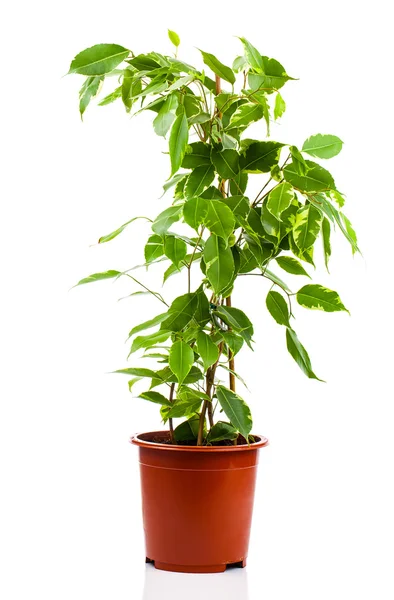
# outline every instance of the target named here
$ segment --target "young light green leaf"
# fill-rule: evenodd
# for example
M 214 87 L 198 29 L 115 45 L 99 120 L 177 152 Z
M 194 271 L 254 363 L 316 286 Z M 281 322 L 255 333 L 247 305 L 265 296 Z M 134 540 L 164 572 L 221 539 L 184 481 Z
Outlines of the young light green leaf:
M 91 76 L 103 75 L 112 71 L 129 55 L 130 51 L 122 46 L 114 44 L 99 44 L 92 47 L 85 49 L 76 56 L 71 63 L 69 73 L 74 73 Z
M 228 440 L 232 441 L 237 439 L 238 435 L 237 429 L 230 424 L 222 421 L 220 421 L 213 425 L 213 426 L 210 430 L 207 437 L 207 444 L 211 444 L 217 442 Z
M 164 238 L 164 251 L 165 255 L 169 258 L 176 267 L 179 268 L 179 264 L 185 259 L 187 252 L 187 247 L 185 242 L 181 239 L 175 236 L 171 235 L 166 235 Z
M 167 96 L 166 100 L 160 109 L 158 113 L 153 122 L 153 126 L 155 131 L 157 135 L 165 137 L 174 121 L 176 117 L 175 112 L 178 106 L 178 98 L 176 94 L 171 94 Z
M 300 305 L 306 308 L 320 310 L 327 312 L 345 311 L 349 312 L 343 304 L 339 296 L 336 292 L 318 284 L 310 284 L 305 286 L 304 286 L 297 292 L 296 297 L 297 300 Z
M 201 195 L 204 191 L 212 182 L 215 176 L 215 173 L 213 165 L 207 165 L 203 166 L 200 166 L 194 169 L 190 174 L 186 182 L 184 193 L 186 198 L 189 198 Z
M 251 431 L 253 423 L 250 410 L 245 401 L 239 396 L 227 388 L 221 385 L 216 387 L 216 394 L 220 405 L 233 426 L 247 439 Z
M 207 212 L 203 222 L 210 232 L 224 239 L 226 243 L 228 239 L 235 227 L 235 218 L 230 208 L 222 202 L 218 200 L 206 200 L 207 206 Z
M 294 330 L 287 326 L 286 332 L 286 336 L 287 348 L 290 354 L 307 377 L 312 379 L 316 379 L 322 382 L 315 374 L 312 369 L 311 361 L 307 352 L 299 340 Z
M 285 182 L 274 187 L 269 194 L 267 202 L 267 208 L 275 218 L 281 220 L 280 217 L 283 211 L 284 211 L 289 207 L 292 202 L 294 198 L 294 191 L 292 187 L 289 183 Z
M 286 104 L 283 98 L 279 92 L 277 92 L 275 100 L 274 111 L 274 119 L 276 120 L 281 117 L 284 113 L 286 109 Z
M 157 392 L 151 391 L 147 391 L 145 392 L 140 394 L 139 397 L 140 398 L 144 399 L 157 404 L 164 406 L 171 406 L 171 404 L 169 400 L 161 394 Z
M 171 163 L 171 176 L 174 175 L 181 165 L 185 154 L 188 141 L 188 124 L 186 116 L 183 111 L 176 119 L 172 126 L 170 135 L 169 148 Z
M 104 76 L 93 76 L 87 78 L 81 88 L 79 95 L 80 100 L 79 105 L 80 114 L 82 119 L 84 113 L 92 98 L 96 96 L 100 89 L 101 84 L 104 79 Z
M 300 250 L 304 250 L 310 248 L 314 243 L 320 231 L 322 220 L 322 214 L 312 205 L 310 204 L 305 206 L 298 211 L 293 229 L 293 234 L 294 240 Z
M 310 275 L 306 271 L 301 264 L 296 258 L 287 256 L 279 256 L 275 258 L 275 259 L 278 264 L 282 269 L 291 274 L 297 275 L 301 275 L 306 276 L 310 278 Z
M 220 318 L 225 324 L 237 333 L 241 335 L 250 348 L 253 334 L 253 326 L 251 322 L 244 312 L 238 308 L 225 306 L 224 305 L 215 307 L 214 314 Z
M 117 229 L 109 234 L 103 236 L 99 238 L 98 243 L 100 244 L 108 242 L 112 240 L 122 233 L 128 225 L 137 220 L 142 219 L 149 221 L 151 221 L 148 217 L 139 216 L 131 219 L 122 225 Z
M 183 216 L 184 220 L 189 226 L 198 231 L 200 225 L 203 223 L 208 211 L 208 202 L 204 198 L 198 197 L 188 199 L 183 206 Z
M 343 143 L 337 136 L 317 134 L 308 138 L 304 143 L 301 150 L 315 157 L 323 159 L 328 159 L 337 155 L 342 150 Z
M 248 68 L 248 63 L 245 57 L 243 56 L 237 56 L 233 62 L 232 66 L 232 70 L 236 73 L 238 73 Z
M 347 237 L 351 240 L 353 254 L 354 254 L 358 251 L 359 251 L 357 243 L 357 236 L 355 231 L 349 219 L 342 212 L 342 218 L 344 222 L 345 228 L 347 233 Z
M 211 337 L 204 332 L 200 331 L 197 336 L 197 350 L 203 362 L 205 371 L 218 360 L 219 354 L 218 346 L 213 342 Z
M 169 365 L 172 371 L 177 377 L 179 384 L 181 384 L 189 373 L 194 361 L 194 352 L 190 346 L 181 340 L 174 342 L 170 350 L 169 357 Z
M 227 149 L 220 152 L 213 149 L 211 153 L 211 159 L 214 166 L 217 172 L 221 178 L 226 179 L 231 179 L 235 177 L 239 172 L 239 156 L 236 150 L 232 149 Z
M 159 235 L 153 235 L 148 238 L 147 244 L 145 245 L 144 252 L 145 260 L 147 264 L 154 262 L 158 258 L 164 255 L 164 251 L 163 238 Z
M 113 278 L 117 277 L 122 274 L 121 272 L 114 270 L 109 270 L 105 272 L 97 273 L 93 274 L 79 281 L 74 287 L 84 284 L 99 281 Z
M 235 76 L 232 70 L 219 61 L 214 55 L 200 50 L 201 54 L 202 54 L 204 63 L 217 75 L 226 81 L 232 84 L 236 83 L 235 82 Z
M 152 229 L 156 234 L 161 235 L 166 233 L 173 223 L 177 222 L 180 218 L 182 213 L 182 206 L 171 206 L 166 209 L 157 216 L 152 225 Z
M 264 117 L 264 107 L 260 104 L 248 102 L 239 106 L 233 114 L 230 119 L 229 128 L 234 127 L 247 127 L 250 123 L 258 121 Z
M 249 41 L 242 37 L 239 37 L 240 40 L 244 46 L 245 54 L 248 63 L 252 69 L 258 72 L 264 72 L 264 64 L 263 59 L 261 55 L 258 51 Z
M 266 303 L 268 310 L 277 323 L 281 325 L 290 326 L 289 321 L 289 311 L 288 306 L 286 301 L 280 293 L 275 291 L 270 291 L 267 296 Z
M 331 228 L 329 220 L 325 216 L 323 219 L 321 233 L 322 233 L 322 237 L 324 257 L 325 264 L 327 271 L 329 271 L 328 267 L 329 259 L 331 255 L 331 245 L 330 238 Z
M 168 36 L 170 40 L 175 47 L 178 47 L 180 44 L 180 39 L 179 35 L 175 32 L 169 29 L 168 30 Z
M 189 293 L 178 297 L 174 300 L 168 310 L 168 317 L 163 323 L 162 321 L 161 329 L 177 332 L 182 330 L 191 321 L 195 314 L 198 306 L 198 295 L 195 293 Z
M 315 192 L 335 189 L 335 183 L 331 174 L 325 169 L 312 161 L 306 161 L 306 163 L 308 170 L 305 175 L 300 175 L 298 167 L 291 163 L 283 169 L 284 178 L 297 189 L 308 192 Z
M 129 334 L 129 338 L 138 333 L 147 329 L 149 329 L 161 323 L 167 318 L 168 314 L 167 312 L 158 315 L 153 318 L 142 323 L 132 328 Z M 131 373 L 129 374 L 134 374 L 139 375 L 136 373 Z
M 98 104 L 98 106 L 104 106 L 109 104 L 121 97 L 122 93 L 122 86 L 118 86 L 114 91 L 103 98 Z
M 230 285 L 233 280 L 235 272 L 234 258 L 230 248 L 227 246 L 226 242 L 214 234 L 211 235 L 206 242 L 203 255 L 206 266 L 206 275 L 216 295 L 218 295 Z

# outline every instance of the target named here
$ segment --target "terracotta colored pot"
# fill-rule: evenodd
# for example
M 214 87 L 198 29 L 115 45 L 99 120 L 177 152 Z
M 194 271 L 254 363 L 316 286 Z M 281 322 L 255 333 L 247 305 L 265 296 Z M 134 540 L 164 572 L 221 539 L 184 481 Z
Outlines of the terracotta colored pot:
M 134 436 L 130 442 L 139 446 L 143 512 L 146 546 L 146 560 L 161 570 L 196 573 L 210 573 L 224 571 L 229 564 L 245 567 L 247 559 L 259 449 L 268 444 L 268 439 L 255 435 L 256 442 L 250 445 L 228 446 L 175 446 L 162 443 L 151 443 L 149 439 L 168 440 L 168 432 L 152 432 Z

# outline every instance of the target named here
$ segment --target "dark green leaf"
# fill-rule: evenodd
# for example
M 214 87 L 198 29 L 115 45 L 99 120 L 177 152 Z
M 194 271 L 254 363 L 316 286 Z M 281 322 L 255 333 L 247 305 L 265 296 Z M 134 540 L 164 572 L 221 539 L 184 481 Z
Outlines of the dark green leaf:
M 210 154 L 211 150 L 209 145 L 202 142 L 195 142 L 187 146 L 185 155 L 182 163 L 182 167 L 189 169 L 194 169 L 201 166 L 211 166 L 211 159 Z
M 233 279 L 235 272 L 234 258 L 230 248 L 226 244 L 224 240 L 213 234 L 212 234 L 206 242 L 204 250 L 204 260 L 207 268 L 206 273 L 208 279 L 216 295 L 218 295 L 230 285 Z
M 220 152 L 213 149 L 211 155 L 211 159 L 214 166 L 217 172 L 221 178 L 225 179 L 229 179 L 234 178 L 238 174 L 239 170 L 239 156 L 236 150 L 231 149 L 227 149 Z
M 320 231 L 322 220 L 321 214 L 313 205 L 309 204 L 299 210 L 296 216 L 296 220 L 293 229 L 294 240 L 300 250 L 304 250 L 310 248 L 314 243 Z
M 237 439 L 238 435 L 238 431 L 229 423 L 219 421 L 211 428 L 208 434 L 207 439 L 207 443 L 210 444 L 221 441 L 228 440 L 232 441 Z
M 230 208 L 222 202 L 218 200 L 206 200 L 207 206 L 207 212 L 204 221 L 205 226 L 209 229 L 210 232 L 222 238 L 227 242 L 228 238 L 235 228 L 235 221 L 234 216 Z
M 170 40 L 175 47 L 178 47 L 180 44 L 180 39 L 179 35 L 175 32 L 169 29 L 168 30 L 168 36 Z
M 278 163 L 281 149 L 283 144 L 276 142 L 266 142 L 252 141 L 241 158 L 240 165 L 242 170 L 253 173 L 268 173 L 273 166 Z
M 234 307 L 222 306 L 217 306 L 214 312 L 224 323 L 233 330 L 241 335 L 250 348 L 253 334 L 253 326 L 249 319 L 242 310 Z
M 251 123 L 259 120 L 264 117 L 264 109 L 261 104 L 251 103 L 246 103 L 238 107 L 231 117 L 229 127 L 246 127 Z
M 153 126 L 155 131 L 157 135 L 165 137 L 174 121 L 176 117 L 175 112 L 178 106 L 178 98 L 176 94 L 170 94 L 165 101 L 153 122 Z
M 311 284 L 303 286 L 297 293 L 296 297 L 299 304 L 306 308 L 320 310 L 327 312 L 348 311 L 342 302 L 339 296 L 336 292 L 318 284 Z
M 205 371 L 218 360 L 219 354 L 218 346 L 213 342 L 211 337 L 202 331 L 200 331 L 197 336 L 197 350 L 203 362 Z
M 171 175 L 174 175 L 181 165 L 185 154 L 188 141 L 188 125 L 186 116 L 183 111 L 176 119 L 171 129 L 169 144 L 169 148 L 171 163 Z
M 183 213 L 184 221 L 191 227 L 197 231 L 202 223 L 203 223 L 208 211 L 208 201 L 200 197 L 194 197 L 196 198 L 191 198 L 184 204 L 183 209 Z
M 214 168 L 211 164 L 206 166 L 201 166 L 194 169 L 190 174 L 187 180 L 185 187 L 185 195 L 187 199 L 192 197 L 201 195 L 204 191 L 212 182 L 215 176 Z
M 246 172 L 240 171 L 237 176 L 230 180 L 230 191 L 232 195 L 244 194 L 246 190 L 248 182 L 248 175 Z
M 194 361 L 194 353 L 191 347 L 181 340 L 173 343 L 169 355 L 169 365 L 172 371 L 177 377 L 179 384 L 181 384 L 189 373 Z
M 266 303 L 268 310 L 277 323 L 282 325 L 289 326 L 289 313 L 288 306 L 286 301 L 280 293 L 275 291 L 270 291 L 267 296 Z
M 216 394 L 220 405 L 233 426 L 243 435 L 247 440 L 253 425 L 250 409 L 242 398 L 227 388 L 221 385 L 216 387 Z
M 114 44 L 99 44 L 82 51 L 74 58 L 70 66 L 69 73 L 76 73 L 89 76 L 103 75 L 112 71 L 129 55 L 130 51 L 122 46 Z
M 295 331 L 288 327 L 286 330 L 287 349 L 298 365 L 308 378 L 315 379 L 321 381 L 315 374 L 312 369 L 311 362 L 309 356 L 307 352 L 299 340 Z
M 309 274 L 305 270 L 301 264 L 298 260 L 292 257 L 286 256 L 280 256 L 275 259 L 279 266 L 284 270 L 289 273 L 296 275 L 301 275 L 306 276 L 310 278 Z
M 200 51 L 202 55 L 204 63 L 217 75 L 226 81 L 232 84 L 236 83 L 235 82 L 235 76 L 232 70 L 219 61 L 213 54 L 207 53 L 201 50 Z
M 192 441 L 196 439 L 198 435 L 199 422 L 199 418 L 200 417 L 196 416 L 182 423 L 174 429 L 174 435 L 177 442 L 188 441 Z
M 121 272 L 114 270 L 109 270 L 105 272 L 97 273 L 93 274 L 79 281 L 74 287 L 84 284 L 99 281 L 113 278 L 117 277 L 122 274 L 121 273 Z
M 214 186 L 210 186 L 199 196 L 204 199 L 211 200 L 216 199 L 223 200 L 223 196 L 222 192 L 220 192 L 218 188 Z
M 157 392 L 151 391 L 147 391 L 139 395 L 140 398 L 147 400 L 154 403 L 159 404 L 163 406 L 171 406 L 171 404 L 168 399 L 161 394 Z
M 283 171 L 284 176 L 287 181 L 296 188 L 308 192 L 315 192 L 335 189 L 335 183 L 331 174 L 321 166 L 311 161 L 305 161 L 308 167 L 308 172 L 304 175 L 300 175 L 298 171 L 298 167 L 291 163 L 284 168 Z
M 170 206 L 157 216 L 155 220 L 152 225 L 152 229 L 156 234 L 161 235 L 165 234 L 173 223 L 177 222 L 180 218 L 182 213 L 182 206 Z
M 177 332 L 182 330 L 192 319 L 197 309 L 198 303 L 198 298 L 196 293 L 189 293 L 178 297 L 174 300 L 168 310 L 168 317 L 162 324 L 160 329 Z
M 315 157 L 323 159 L 328 159 L 337 155 L 342 150 L 343 143 L 337 136 L 317 134 L 308 138 L 304 143 L 301 150 Z

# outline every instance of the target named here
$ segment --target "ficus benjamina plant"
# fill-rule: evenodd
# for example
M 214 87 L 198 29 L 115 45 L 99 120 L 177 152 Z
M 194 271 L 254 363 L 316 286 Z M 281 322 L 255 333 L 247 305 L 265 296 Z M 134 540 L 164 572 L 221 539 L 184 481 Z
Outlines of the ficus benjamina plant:
M 309 280 L 317 239 L 327 268 L 331 252 L 330 234 L 334 229 L 344 235 L 354 253 L 358 251 L 356 233 L 343 211 L 344 195 L 337 189 L 332 174 L 316 160 L 326 161 L 340 152 L 344 142 L 334 135 L 316 134 L 307 138 L 301 147 L 269 139 L 271 123 L 283 117 L 286 106 L 281 89 L 292 79 L 278 60 L 262 55 L 246 38 L 239 38 L 242 53 L 229 67 L 212 54 L 199 50 L 204 68 L 197 68 L 178 59 L 179 35 L 169 30 L 169 37 L 176 50 L 169 56 L 158 53 L 138 54 L 118 44 L 100 44 L 80 52 L 72 61 L 69 72 L 86 76 L 78 97 L 81 117 L 92 98 L 98 95 L 105 78 L 118 85 L 98 103 L 102 106 L 120 100 L 128 113 L 137 114 L 147 110 L 153 115 L 153 131 L 167 140 L 170 168 L 164 191 L 171 199 L 151 224 L 151 231 L 144 249 L 145 267 L 164 262 L 164 283 L 173 275 L 178 276 L 184 292 L 171 301 L 151 290 L 127 271 L 110 270 L 85 277 L 77 285 L 113 278 L 128 277 L 145 292 L 153 295 L 162 306 L 161 312 L 143 323 L 136 324 L 130 332 L 130 356 L 136 353 L 157 367 L 132 366 L 115 372 L 130 376 L 129 389 L 142 380 L 148 389 L 138 394 L 140 398 L 158 404 L 163 422 L 169 425 L 169 443 L 205 445 L 246 443 L 251 439 L 252 417 L 248 405 L 236 392 L 236 356 L 244 345 L 253 347 L 253 325 L 241 307 L 232 305 L 231 294 L 239 279 L 250 275 L 259 276 L 268 283 L 266 306 L 271 316 L 283 328 L 289 353 L 308 378 L 317 379 L 308 354 L 293 328 L 293 305 L 330 312 L 347 311 L 337 292 L 315 283 L 305 283 L 295 293 L 277 274 L 278 270 Z M 111 233 L 100 238 L 99 243 L 107 243 L 122 233 L 138 217 L 134 217 Z M 192 267 L 200 267 L 199 282 L 192 285 Z M 249 126 L 259 137 L 250 137 Z

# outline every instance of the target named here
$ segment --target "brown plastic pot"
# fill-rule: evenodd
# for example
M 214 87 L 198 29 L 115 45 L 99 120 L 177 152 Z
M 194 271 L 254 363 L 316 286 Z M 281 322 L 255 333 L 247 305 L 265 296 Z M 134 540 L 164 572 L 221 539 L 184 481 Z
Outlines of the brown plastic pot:
M 259 449 L 268 444 L 268 440 L 261 436 L 254 436 L 256 442 L 249 445 L 225 446 L 184 446 L 150 442 L 149 439 L 168 440 L 168 432 L 152 432 L 133 436 L 131 442 L 139 446 L 143 515 L 146 546 L 146 561 L 154 563 L 155 568 L 168 571 L 195 573 L 211 573 L 224 571 L 228 565 L 246 566 L 252 515 Z

